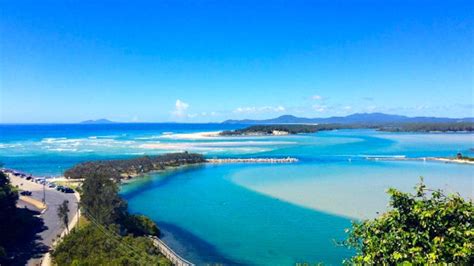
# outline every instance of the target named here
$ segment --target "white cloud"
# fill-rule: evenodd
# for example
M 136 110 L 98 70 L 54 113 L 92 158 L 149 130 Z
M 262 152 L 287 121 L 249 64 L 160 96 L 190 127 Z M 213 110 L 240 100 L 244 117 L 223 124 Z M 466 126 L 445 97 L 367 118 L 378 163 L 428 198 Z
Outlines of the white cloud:
M 237 108 L 232 112 L 237 113 L 244 113 L 248 114 L 255 113 L 266 113 L 279 112 L 283 112 L 286 110 L 284 106 L 278 105 L 280 106 L 271 106 L 251 107 L 239 107 Z
M 314 106 L 313 104 L 313 109 L 318 112 L 325 112 L 327 108 L 327 106 L 325 105 L 321 105 L 315 104 Z
M 375 111 L 377 108 L 377 106 L 373 105 L 369 106 L 368 105 L 365 109 L 366 111 L 371 112 Z
M 188 107 L 189 109 L 189 104 L 184 102 L 179 99 L 177 99 L 175 104 L 175 108 L 173 112 L 172 112 L 174 116 L 179 117 L 185 117 L 189 116 L 186 114 Z
M 352 106 L 345 106 L 344 105 L 343 110 L 348 111 L 352 110 Z
M 324 98 L 322 96 L 318 95 L 313 95 L 312 98 L 314 100 L 321 100 Z

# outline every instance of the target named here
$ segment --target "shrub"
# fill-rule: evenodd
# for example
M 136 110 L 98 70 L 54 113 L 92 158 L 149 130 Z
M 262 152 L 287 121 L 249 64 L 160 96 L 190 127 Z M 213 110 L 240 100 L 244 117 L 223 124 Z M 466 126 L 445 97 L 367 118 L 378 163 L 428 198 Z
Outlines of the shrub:
M 357 253 L 349 262 L 357 264 L 398 264 L 403 263 L 428 264 L 448 263 L 474 265 L 474 209 L 472 201 L 467 201 L 458 195 L 445 196 L 441 190 L 428 190 L 422 182 L 416 187 L 416 194 L 404 193 L 394 189 L 389 189 L 387 193 L 391 196 L 390 204 L 393 209 L 373 220 L 366 220 L 359 223 L 354 223 L 352 228 L 349 232 L 349 238 L 345 241 L 345 245 L 356 249 Z

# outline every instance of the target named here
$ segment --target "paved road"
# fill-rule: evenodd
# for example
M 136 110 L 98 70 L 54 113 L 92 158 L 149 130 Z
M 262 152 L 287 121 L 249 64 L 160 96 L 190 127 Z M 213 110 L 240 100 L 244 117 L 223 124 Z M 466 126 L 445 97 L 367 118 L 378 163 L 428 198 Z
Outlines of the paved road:
M 64 228 L 58 217 L 57 212 L 58 206 L 65 200 L 69 200 L 69 219 L 71 220 L 77 212 L 78 205 L 77 200 L 73 193 L 63 193 L 51 188 L 46 187 L 45 192 L 47 209 L 39 216 L 42 218 L 47 229 L 40 233 L 40 237 L 39 241 L 50 248 L 54 240 L 64 229 Z M 12 185 L 17 186 L 22 190 L 27 190 L 32 191 L 31 197 L 41 201 L 43 198 L 43 185 L 38 184 L 12 175 L 9 175 Z M 38 265 L 42 259 L 31 259 L 28 263 L 28 265 Z M 31 207 L 34 210 L 38 210 L 28 204 L 19 201 L 19 206 L 26 206 L 27 208 Z

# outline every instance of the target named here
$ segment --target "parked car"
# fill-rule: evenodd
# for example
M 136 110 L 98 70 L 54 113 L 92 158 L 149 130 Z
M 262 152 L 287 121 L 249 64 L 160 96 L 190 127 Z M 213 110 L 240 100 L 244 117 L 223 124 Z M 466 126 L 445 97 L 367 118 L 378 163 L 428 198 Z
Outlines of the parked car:
M 57 191 L 61 191 L 62 192 L 64 188 L 64 187 L 60 185 L 59 184 L 56 188 Z
M 54 188 L 57 186 L 53 183 L 49 183 L 48 187 L 50 188 Z
M 74 193 L 74 190 L 73 189 L 68 187 L 64 187 L 63 191 L 61 192 L 68 193 Z
M 25 196 L 29 196 L 33 193 L 30 191 L 22 191 L 21 190 L 20 195 Z

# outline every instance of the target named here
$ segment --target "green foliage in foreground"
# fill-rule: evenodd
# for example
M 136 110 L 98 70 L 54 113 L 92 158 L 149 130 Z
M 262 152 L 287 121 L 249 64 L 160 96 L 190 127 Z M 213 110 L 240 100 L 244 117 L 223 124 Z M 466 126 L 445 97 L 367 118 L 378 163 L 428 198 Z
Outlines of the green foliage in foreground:
M 101 173 L 93 173 L 86 177 L 83 186 L 80 205 L 84 215 L 90 223 L 79 229 L 74 230 L 60 242 L 52 254 L 54 262 L 58 265 L 169 265 L 169 261 L 161 255 L 150 239 L 142 236 L 151 235 L 159 236 L 160 232 L 156 224 L 146 216 L 129 214 L 127 210 L 127 204 L 118 194 L 118 181 L 114 178 Z
M 16 211 L 16 203 L 18 199 L 18 195 L 13 189 L 7 176 L 2 172 L 0 172 L 0 264 L 7 256 L 6 247 L 12 244 L 8 242 L 11 240 L 9 239 L 15 237 L 15 235 L 11 234 L 13 227 L 12 221 L 12 217 L 15 217 Z
M 427 264 L 450 263 L 466 265 L 474 265 L 474 209 L 472 201 L 467 201 L 458 195 L 445 196 L 440 190 L 428 191 L 422 181 L 416 188 L 416 194 L 404 193 L 394 189 L 389 189 L 388 193 L 391 198 L 390 204 L 393 209 L 375 219 L 353 224 L 353 228 L 349 231 L 349 237 L 344 244 L 357 250 L 357 254 L 349 262 L 359 264 Z
M 157 248 L 153 246 L 151 240 L 145 237 L 121 236 L 118 235 L 118 227 L 113 225 L 108 227 L 98 226 L 91 223 L 80 229 L 75 229 L 61 241 L 52 253 L 54 263 L 58 265 L 171 265 L 169 261 L 160 254 Z
M 128 213 L 127 208 L 127 203 L 118 194 L 119 188 L 116 180 L 101 174 L 97 174 L 86 177 L 82 187 L 81 200 L 80 205 L 85 216 L 101 225 L 108 225 L 115 224 L 120 226 L 120 231 L 124 233 L 129 233 L 138 236 L 143 236 L 150 235 L 159 236 L 160 232 L 157 226 L 152 220 L 145 216 L 141 215 L 133 215 Z
M 16 204 L 19 197 L 16 189 L 12 187 L 10 181 L 4 173 L 0 171 L 0 265 L 26 265 L 29 258 L 42 254 L 44 246 L 35 242 L 38 237 L 38 233 L 44 230 L 44 224 L 41 218 L 35 216 L 39 213 L 22 208 L 17 208 Z
M 142 215 L 130 215 L 130 214 L 125 217 L 121 223 L 126 229 L 128 233 L 130 233 L 137 236 L 144 236 L 149 235 L 158 236 L 160 235 L 160 231 L 158 227 L 155 222 L 146 216 Z
M 80 205 L 83 211 L 88 217 L 90 216 L 100 224 L 108 225 L 116 222 L 123 218 L 126 214 L 127 206 L 126 202 L 118 196 L 119 188 L 115 180 L 104 174 L 96 173 L 98 174 L 92 174 L 86 178 L 83 184 L 82 189 Z

